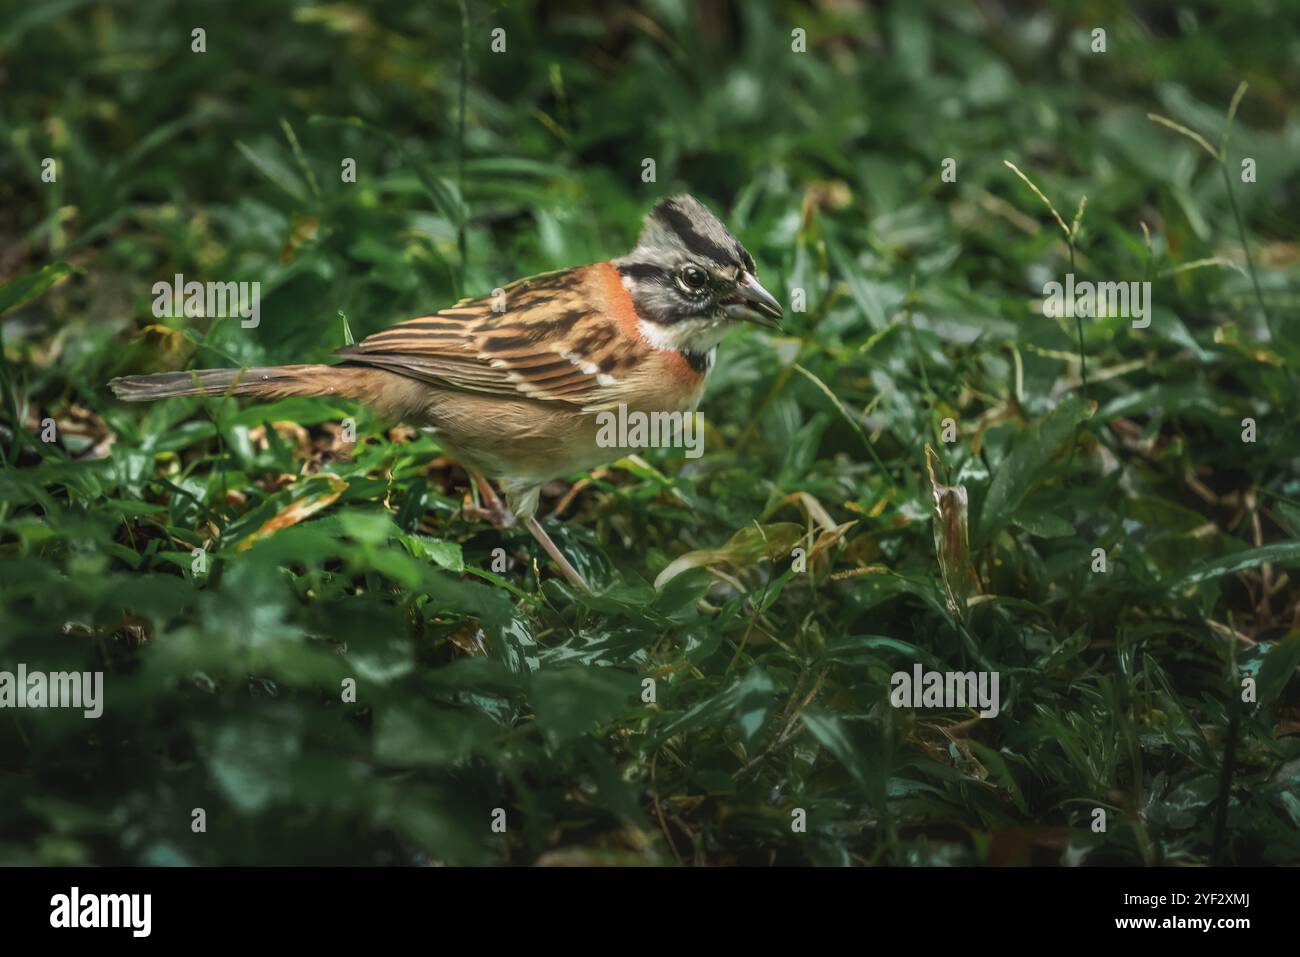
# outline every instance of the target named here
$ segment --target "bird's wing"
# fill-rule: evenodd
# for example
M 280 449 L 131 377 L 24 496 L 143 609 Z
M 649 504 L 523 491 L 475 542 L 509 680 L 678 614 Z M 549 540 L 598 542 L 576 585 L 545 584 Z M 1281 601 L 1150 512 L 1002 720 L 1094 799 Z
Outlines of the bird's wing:
M 612 374 L 628 365 L 617 347 L 617 331 L 585 295 L 584 266 L 522 279 L 487 297 L 464 300 L 438 313 L 406 321 L 336 353 L 351 362 L 386 369 L 441 387 L 479 393 L 585 405 L 599 398 L 617 378 Z

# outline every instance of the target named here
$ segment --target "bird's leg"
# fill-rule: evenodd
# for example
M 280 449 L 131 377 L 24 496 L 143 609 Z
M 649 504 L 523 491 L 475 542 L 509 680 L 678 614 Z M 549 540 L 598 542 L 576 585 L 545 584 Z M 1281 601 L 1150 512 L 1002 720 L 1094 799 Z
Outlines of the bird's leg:
M 591 594 L 592 590 L 584 578 L 567 559 L 535 518 L 530 516 L 524 520 L 524 524 L 535 538 L 559 567 L 564 576 L 570 584 L 584 592 Z
M 461 510 L 472 517 L 484 518 L 498 529 L 512 527 L 517 522 L 515 517 L 496 493 L 486 478 L 475 470 L 467 471 L 478 490 L 483 503 L 482 507 L 475 507 Z
M 470 514 L 485 518 L 499 529 L 515 525 L 516 517 L 495 492 L 485 477 L 476 471 L 468 470 L 470 475 L 482 498 L 483 507 L 465 510 Z M 531 515 L 523 521 L 529 531 L 559 567 L 562 573 L 571 585 L 589 594 L 593 591 L 583 577 L 562 553 L 537 520 Z M 521 507 L 525 513 L 536 505 L 534 504 Z

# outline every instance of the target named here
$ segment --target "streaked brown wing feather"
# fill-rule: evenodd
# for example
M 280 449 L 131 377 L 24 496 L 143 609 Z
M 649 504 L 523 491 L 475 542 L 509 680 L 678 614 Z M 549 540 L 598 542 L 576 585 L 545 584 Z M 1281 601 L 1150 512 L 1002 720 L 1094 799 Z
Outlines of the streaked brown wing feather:
M 439 313 L 406 321 L 337 352 L 351 362 L 384 368 L 438 386 L 472 392 L 585 404 L 598 397 L 602 387 L 599 365 L 588 360 L 582 346 L 606 320 L 584 304 L 583 272 L 588 266 L 530 277 L 505 286 L 501 295 L 463 301 Z

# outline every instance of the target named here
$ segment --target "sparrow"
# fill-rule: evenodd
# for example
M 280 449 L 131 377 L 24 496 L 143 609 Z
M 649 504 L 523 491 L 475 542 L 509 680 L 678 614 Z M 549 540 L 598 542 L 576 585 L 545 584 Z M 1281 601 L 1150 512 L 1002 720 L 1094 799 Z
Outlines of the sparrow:
M 620 258 L 522 278 L 481 298 L 463 300 L 446 309 L 400 323 L 336 351 L 335 363 L 196 370 L 115 378 L 108 385 L 125 402 L 185 396 L 227 395 L 274 399 L 292 396 L 337 396 L 360 400 L 383 417 L 431 430 L 446 453 L 465 468 L 499 525 L 519 517 L 572 585 L 590 593 L 590 587 L 535 519 L 542 484 L 616 460 L 631 451 L 603 446 L 597 440 L 597 414 L 624 405 L 628 412 L 694 412 L 700 400 L 721 340 L 740 321 L 778 330 L 783 307 L 758 281 L 755 260 L 728 228 L 693 196 L 682 194 L 660 200 L 646 217 L 634 249 Z M 498 479 L 509 505 L 503 505 L 488 481 Z

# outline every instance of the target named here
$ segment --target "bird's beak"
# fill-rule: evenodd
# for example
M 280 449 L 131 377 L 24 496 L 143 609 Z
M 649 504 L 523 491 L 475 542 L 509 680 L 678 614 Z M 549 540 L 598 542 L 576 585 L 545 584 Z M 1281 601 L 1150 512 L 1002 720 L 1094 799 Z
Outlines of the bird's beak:
M 728 312 L 736 318 L 770 329 L 780 329 L 779 321 L 783 315 L 783 309 L 779 302 L 759 283 L 754 275 L 744 271 L 737 282 L 735 295 L 727 301 Z

